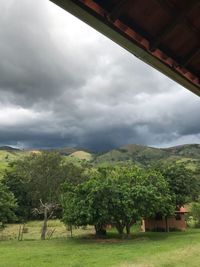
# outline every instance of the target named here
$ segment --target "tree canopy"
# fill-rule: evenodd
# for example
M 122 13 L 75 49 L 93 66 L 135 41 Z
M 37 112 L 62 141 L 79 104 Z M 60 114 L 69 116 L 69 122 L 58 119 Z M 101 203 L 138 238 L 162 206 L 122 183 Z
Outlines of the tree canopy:
M 0 182 L 0 228 L 3 228 L 5 224 L 5 223 L 10 222 L 16 219 L 15 213 L 14 212 L 17 205 L 16 202 L 16 198 L 15 200 L 14 196 L 8 189 L 5 185 Z
M 34 154 L 23 158 L 12 163 L 12 165 L 6 172 L 3 179 L 4 184 L 12 191 L 18 202 L 18 206 L 16 214 L 22 220 L 26 220 L 32 218 L 32 209 L 40 205 L 40 200 L 44 203 L 58 203 L 60 196 L 60 187 L 63 182 L 68 181 L 75 184 L 79 182 L 82 178 L 82 171 L 81 167 L 73 165 L 72 163 L 65 162 L 63 157 L 59 154 L 54 152 L 44 152 L 39 154 Z
M 165 178 L 169 185 L 169 187 L 171 194 L 174 194 L 175 198 L 176 205 L 180 207 L 181 206 L 199 197 L 199 190 L 200 188 L 198 179 L 194 172 L 184 166 L 184 164 L 180 163 L 167 163 L 169 164 L 165 164 L 157 165 L 157 168 L 162 174 Z
M 173 198 L 171 197 L 167 183 L 161 174 L 151 171 L 146 172 L 136 167 L 111 167 L 109 168 L 100 168 L 93 172 L 89 180 L 80 184 L 77 186 L 67 183 L 64 185 L 63 190 L 62 202 L 64 215 L 63 216 L 63 221 L 68 224 L 83 225 L 91 224 L 94 225 L 97 233 L 104 233 L 106 225 L 111 224 L 115 226 L 121 235 L 126 227 L 127 234 L 129 234 L 131 225 L 137 221 L 140 217 L 149 216 L 153 216 L 160 212 L 163 216 L 173 212 Z

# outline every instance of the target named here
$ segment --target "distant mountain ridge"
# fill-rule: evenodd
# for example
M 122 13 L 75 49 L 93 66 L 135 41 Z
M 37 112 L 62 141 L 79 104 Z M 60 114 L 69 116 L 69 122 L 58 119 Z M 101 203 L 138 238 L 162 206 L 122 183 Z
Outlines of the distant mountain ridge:
M 172 147 L 162 149 L 164 150 L 171 153 L 171 154 L 185 156 L 194 156 L 198 158 L 200 157 L 200 144 L 187 144 L 183 145 L 180 145 Z
M 182 162 L 191 168 L 196 168 L 197 165 L 200 166 L 200 144 L 190 144 L 182 145 L 166 148 L 158 148 L 135 144 L 128 144 L 122 146 L 118 148 L 113 149 L 106 152 L 98 153 L 94 153 L 87 150 L 89 149 L 68 147 L 44 150 L 43 149 L 33 150 L 22 150 L 18 149 L 8 146 L 0 146 L 0 170 L 5 168 L 8 164 L 10 162 L 28 155 L 31 153 L 36 153 L 36 151 L 54 151 L 59 153 L 70 160 L 75 161 L 80 161 L 85 160 L 90 162 L 95 165 L 108 164 L 113 164 L 121 162 L 131 162 L 135 164 L 142 165 L 147 166 L 145 165 L 151 164 L 158 161 L 177 162 Z
M 0 146 L 0 150 L 13 151 L 20 151 L 20 149 L 12 147 L 13 146 Z
M 109 151 L 98 156 L 94 159 L 96 163 L 101 163 L 105 162 L 109 163 L 122 162 L 126 161 L 133 162 L 137 164 L 144 165 L 152 163 L 156 161 L 162 160 L 171 161 L 187 162 L 191 164 L 191 160 L 195 165 L 195 161 L 200 161 L 200 144 L 189 144 L 166 148 L 157 148 L 140 145 L 134 144 L 128 144 L 115 149 Z

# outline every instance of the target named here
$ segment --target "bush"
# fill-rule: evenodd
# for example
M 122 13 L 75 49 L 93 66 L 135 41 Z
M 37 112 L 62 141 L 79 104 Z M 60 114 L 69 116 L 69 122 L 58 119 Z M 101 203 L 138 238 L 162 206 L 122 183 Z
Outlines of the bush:
M 191 216 L 192 214 L 194 221 L 195 219 L 195 225 L 196 227 L 200 227 L 200 203 L 198 202 L 194 203 L 192 205 L 191 212 Z

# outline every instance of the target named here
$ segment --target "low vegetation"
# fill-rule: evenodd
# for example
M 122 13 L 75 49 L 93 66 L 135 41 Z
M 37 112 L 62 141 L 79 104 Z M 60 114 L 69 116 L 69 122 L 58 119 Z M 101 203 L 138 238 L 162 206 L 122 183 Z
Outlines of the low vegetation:
M 189 230 L 185 232 L 161 233 L 144 233 L 132 232 L 132 239 L 118 239 L 115 233 L 109 233 L 107 239 L 94 239 L 92 235 L 93 229 L 90 228 L 85 230 L 79 229 L 73 231 L 73 238 L 70 237 L 70 233 L 57 221 L 51 221 L 52 225 L 51 229 L 56 227 L 56 231 L 50 240 L 42 241 L 39 240 L 40 236 L 39 234 L 40 222 L 32 222 L 28 223 L 28 233 L 24 233 L 24 241 L 11 240 L 0 242 L 0 267 L 39 267 L 62 267 L 64 266 L 71 267 L 158 267 L 168 266 L 175 267 L 180 267 L 184 266 L 197 267 L 200 263 L 200 258 L 199 254 L 200 248 L 200 230 L 196 229 Z M 7 231 L 18 231 L 18 225 L 8 227 Z
M 112 155 L 122 155 L 126 158 L 128 154 L 134 156 L 134 161 L 127 160 L 126 162 L 114 161 L 102 164 L 92 155 L 87 152 L 70 150 L 38 152 L 32 152 L 11 160 L 7 156 L 6 168 L 2 169 L 0 183 L 0 245 L 0 266 L 16 266 L 16 261 L 19 267 L 32 266 L 117 266 L 121 267 L 128 266 L 148 267 L 165 266 L 182 266 L 190 260 L 190 266 L 199 266 L 200 261 L 198 255 L 200 235 L 198 228 L 200 224 L 200 182 L 198 157 L 192 162 L 196 164 L 194 168 L 188 167 L 185 160 L 180 160 L 180 155 L 189 156 L 188 147 L 182 149 L 178 148 L 170 151 L 163 149 L 161 153 L 155 149 L 137 146 L 125 146 Z M 185 232 L 167 233 L 139 233 L 136 229 L 141 218 L 154 218 L 161 217 L 165 219 L 185 204 L 189 204 L 188 224 L 195 227 Z M 169 153 L 178 160 L 171 161 L 166 157 Z M 196 155 L 198 149 L 195 145 L 192 155 Z M 5 153 L 20 153 L 22 152 L 10 150 Z M 162 155 L 164 160 L 156 160 Z M 188 249 L 187 258 L 184 252 Z M 8 257 L 11 252 L 12 257 Z

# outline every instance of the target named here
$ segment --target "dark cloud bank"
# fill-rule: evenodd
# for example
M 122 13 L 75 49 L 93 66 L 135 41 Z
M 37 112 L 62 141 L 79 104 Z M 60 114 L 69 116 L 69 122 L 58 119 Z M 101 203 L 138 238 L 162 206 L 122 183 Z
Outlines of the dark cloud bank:
M 0 2 L 0 95 L 0 144 L 12 145 L 26 148 L 37 147 L 81 146 L 94 150 L 103 150 L 129 143 L 134 143 L 155 146 L 167 146 L 185 143 L 200 143 L 200 125 L 199 121 L 200 107 L 200 99 L 194 95 L 135 58 L 130 54 L 109 40 L 76 19 L 47 0 L 9 0 Z

